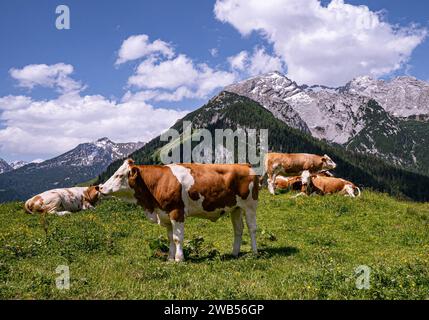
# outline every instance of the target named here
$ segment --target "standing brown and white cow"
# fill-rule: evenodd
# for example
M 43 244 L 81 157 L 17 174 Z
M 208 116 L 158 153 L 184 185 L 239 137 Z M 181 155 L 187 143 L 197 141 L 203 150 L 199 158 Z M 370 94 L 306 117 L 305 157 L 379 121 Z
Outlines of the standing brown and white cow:
M 250 166 L 246 164 L 178 164 L 164 165 L 134 165 L 133 160 L 127 160 L 122 165 L 100 188 L 102 195 L 112 195 L 138 204 L 145 209 L 145 213 L 149 220 L 166 227 L 170 243 L 169 260 L 183 261 L 184 222 L 186 218 L 194 216 L 215 221 L 229 210 L 234 231 L 233 256 L 239 256 L 243 227 L 242 216 L 244 212 L 251 239 L 252 252 L 257 253 L 256 236 L 256 211 L 258 200 L 258 178 Z
M 272 153 L 267 153 L 265 156 L 265 173 L 268 178 L 268 188 L 271 194 L 275 194 L 275 185 L 276 177 L 280 175 L 283 176 L 301 176 L 303 187 L 302 192 L 305 192 L 304 188 L 309 185 L 310 175 L 335 169 L 337 164 L 327 155 L 322 156 L 311 154 L 294 154 Z
M 70 213 L 93 208 L 99 199 L 100 194 L 98 186 L 92 186 L 90 187 L 77 187 L 57 189 L 46 191 L 33 197 L 25 202 L 25 209 L 29 214 L 38 213 L 44 213 L 62 215 L 68 214 Z

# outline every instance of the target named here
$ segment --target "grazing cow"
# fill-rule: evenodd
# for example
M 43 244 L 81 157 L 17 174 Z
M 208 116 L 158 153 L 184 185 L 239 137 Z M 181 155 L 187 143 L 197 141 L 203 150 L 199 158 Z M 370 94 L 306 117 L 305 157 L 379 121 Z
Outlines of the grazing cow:
M 351 182 L 340 178 L 328 177 L 319 175 L 311 176 L 311 188 L 313 192 L 324 195 L 338 193 L 353 197 L 357 196 L 361 196 L 361 190 Z
M 133 160 L 127 160 L 122 165 L 100 188 L 102 195 L 113 195 L 138 204 L 145 209 L 145 213 L 150 221 L 166 227 L 170 245 L 168 260 L 183 261 L 184 224 L 185 218 L 193 216 L 215 221 L 229 210 L 234 230 L 233 255 L 239 256 L 243 226 L 242 216 L 244 212 L 251 239 L 252 252 L 257 253 L 256 238 L 256 211 L 258 200 L 258 178 L 253 171 L 250 165 L 244 164 L 197 164 L 145 165 L 134 165 Z
M 100 194 L 98 186 L 93 186 L 89 187 L 78 187 L 58 189 L 49 190 L 33 197 L 25 202 L 25 209 L 28 214 L 43 213 L 63 215 L 92 208 L 98 201 Z
M 283 176 L 299 176 L 300 174 L 303 183 L 302 192 L 305 192 L 305 186 L 309 184 L 309 179 L 311 174 L 318 173 L 334 169 L 336 168 L 335 162 L 327 155 L 322 156 L 310 154 L 293 154 L 271 153 L 267 153 L 265 156 L 265 173 L 268 178 L 268 188 L 271 194 L 275 194 L 275 185 L 276 177 L 280 175 Z

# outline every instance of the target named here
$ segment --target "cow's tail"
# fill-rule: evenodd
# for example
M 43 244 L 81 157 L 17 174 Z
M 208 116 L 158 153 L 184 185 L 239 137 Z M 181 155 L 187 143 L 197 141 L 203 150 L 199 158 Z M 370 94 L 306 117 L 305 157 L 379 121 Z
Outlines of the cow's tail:
M 32 202 L 31 200 L 33 199 L 30 199 L 26 201 L 24 205 L 24 207 L 25 211 L 29 214 L 33 214 L 32 209 Z
M 354 189 L 355 195 L 358 197 L 362 196 L 361 195 L 361 191 L 359 187 L 355 186 Z M 356 193 L 357 190 L 357 195 Z

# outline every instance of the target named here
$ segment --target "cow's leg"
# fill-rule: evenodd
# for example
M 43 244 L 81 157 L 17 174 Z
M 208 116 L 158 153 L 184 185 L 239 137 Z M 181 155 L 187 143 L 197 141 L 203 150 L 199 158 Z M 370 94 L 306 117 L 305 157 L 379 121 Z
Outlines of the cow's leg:
M 306 170 L 302 172 L 301 177 L 301 185 L 302 183 L 301 192 L 295 197 L 301 196 L 308 195 L 310 190 L 311 176 L 310 172 L 307 170 Z
M 239 255 L 241 245 L 243 229 L 243 223 L 242 214 L 243 210 L 240 208 L 235 208 L 231 213 L 231 219 L 233 227 L 234 234 L 234 238 L 232 255 L 236 257 Z
M 184 260 L 183 249 L 184 229 L 184 222 L 180 222 L 176 220 L 171 220 L 173 235 L 173 240 L 175 244 L 176 251 L 175 254 L 175 262 L 179 262 Z
M 166 227 L 167 231 L 167 234 L 169 242 L 169 251 L 168 260 L 171 261 L 175 261 L 176 247 L 173 237 L 173 229 L 172 224 L 168 224 Z
M 252 250 L 254 254 L 257 254 L 256 233 L 257 228 L 256 219 L 256 206 L 248 207 L 245 210 L 246 223 L 248 228 L 251 240 L 251 244 Z
M 273 169 L 273 171 L 268 174 L 268 188 L 269 192 L 273 195 L 275 195 L 275 189 L 276 191 L 275 182 L 276 178 L 280 173 L 282 169 L 281 167 L 277 167 Z
M 275 181 L 274 179 L 273 181 L 273 175 L 269 174 L 268 177 L 267 181 L 268 187 L 269 192 L 274 195 L 275 193 Z M 275 180 L 275 176 L 274 178 Z

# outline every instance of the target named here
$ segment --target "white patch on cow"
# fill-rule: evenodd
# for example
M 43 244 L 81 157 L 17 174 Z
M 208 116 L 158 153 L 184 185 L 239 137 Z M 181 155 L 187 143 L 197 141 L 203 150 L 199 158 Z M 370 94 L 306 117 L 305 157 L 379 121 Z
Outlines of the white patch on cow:
M 166 165 L 169 167 L 173 174 L 176 178 L 181 186 L 181 192 L 182 200 L 185 206 L 185 215 L 189 214 L 188 213 L 187 211 L 190 202 L 189 191 L 194 184 L 195 182 L 194 178 L 191 173 L 190 169 L 182 166 L 174 164 L 169 164 L 171 165 Z
M 178 181 L 181 186 L 181 197 L 184 204 L 184 212 L 185 216 L 198 215 L 204 211 L 202 204 L 204 200 L 203 196 L 199 194 L 199 199 L 195 201 L 190 198 L 189 194 L 189 190 L 191 189 L 195 182 L 194 178 L 191 173 L 191 169 L 175 164 L 167 165 L 170 169 Z
M 185 216 L 193 216 L 208 219 L 212 221 L 217 221 L 222 214 L 226 209 L 221 208 L 209 212 L 204 210 L 203 206 L 204 196 L 199 194 L 199 200 L 194 200 L 190 198 L 189 194 L 189 190 L 191 189 L 195 182 L 194 178 L 191 173 L 190 169 L 180 165 L 172 164 L 167 166 L 172 170 L 173 174 L 181 185 L 182 188 L 181 191 L 182 200 L 184 204 L 184 212 Z
M 346 195 L 347 195 L 354 198 L 355 197 L 354 190 L 353 186 L 349 184 L 348 184 L 346 185 L 345 185 L 343 190 L 345 191 Z
M 279 176 L 276 178 L 276 182 L 277 180 L 282 181 L 283 181 L 287 182 L 292 179 L 291 177 Z
M 309 171 L 307 170 L 306 170 L 302 172 L 301 177 L 301 181 L 303 185 L 309 185 L 311 181 L 310 180 L 311 175 Z

